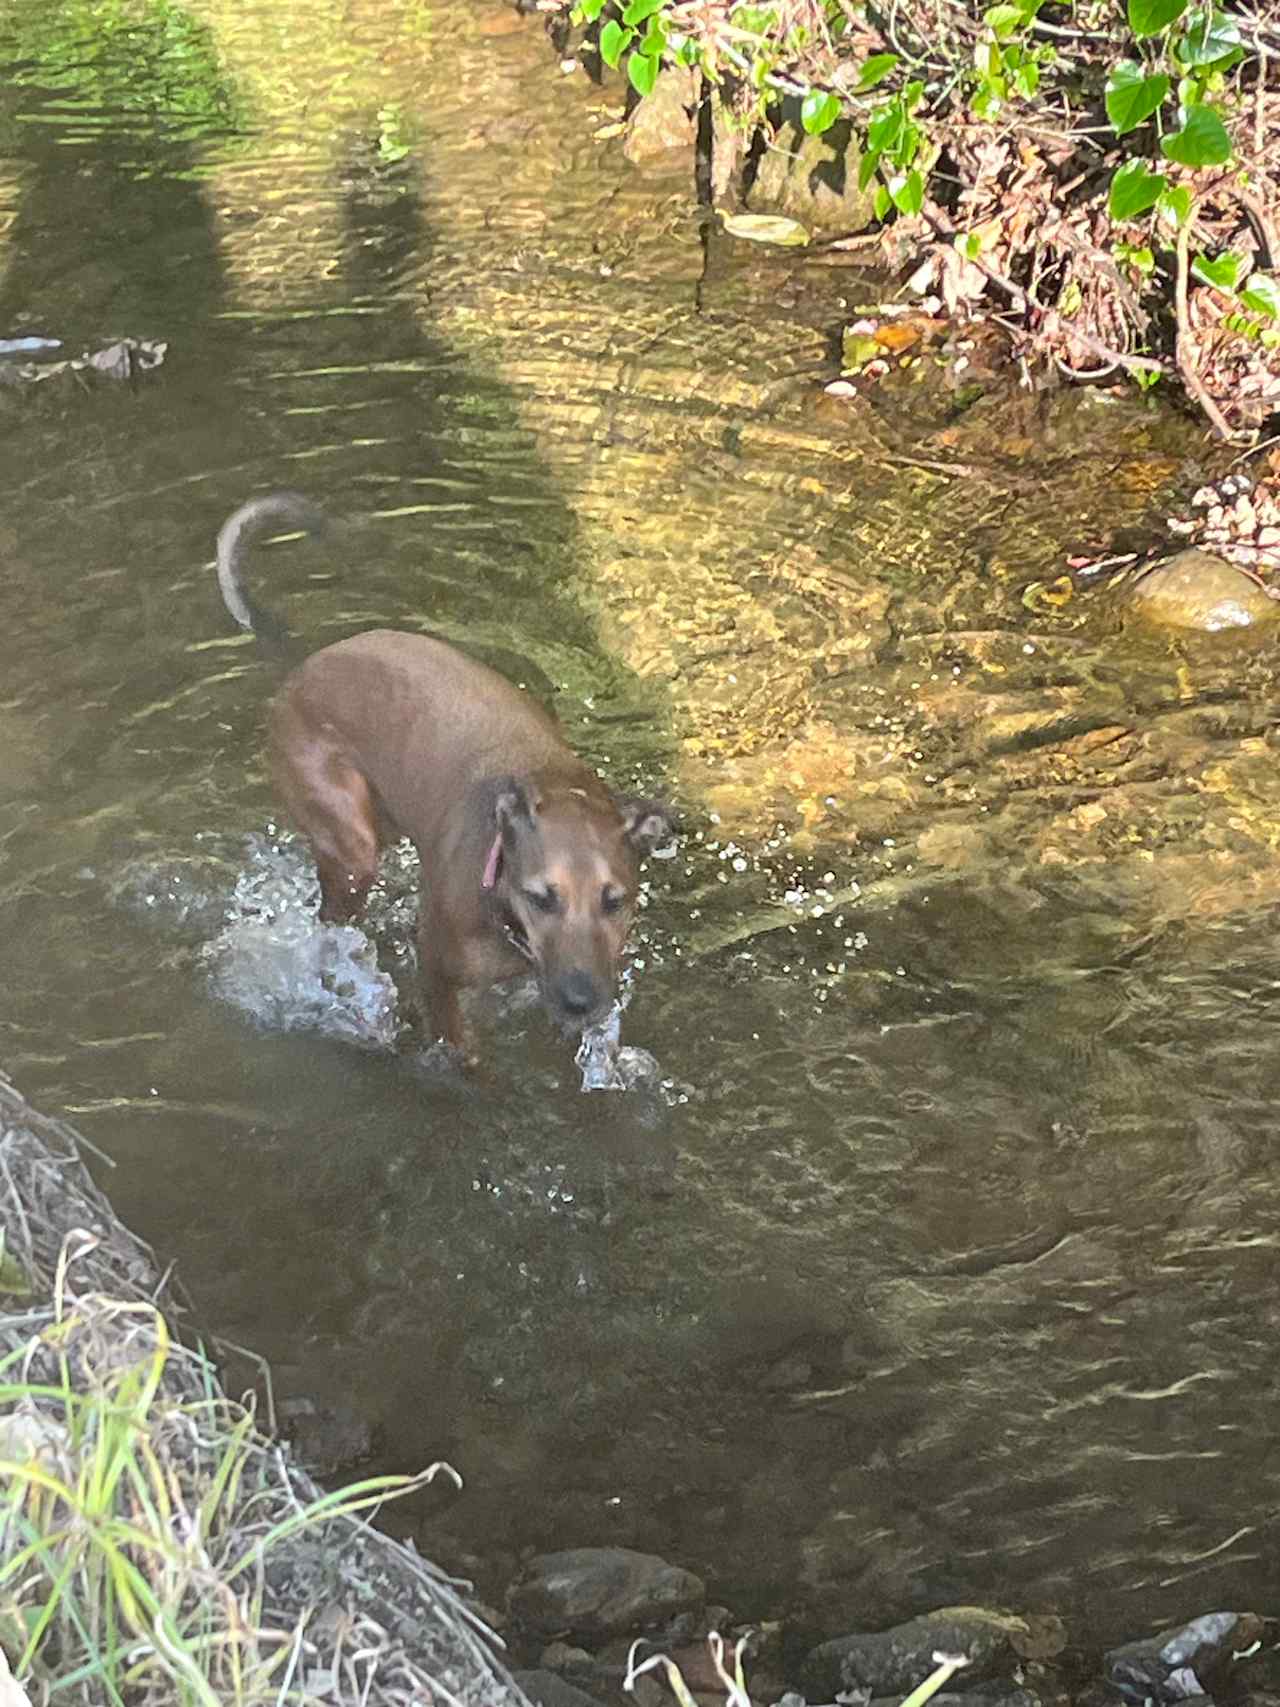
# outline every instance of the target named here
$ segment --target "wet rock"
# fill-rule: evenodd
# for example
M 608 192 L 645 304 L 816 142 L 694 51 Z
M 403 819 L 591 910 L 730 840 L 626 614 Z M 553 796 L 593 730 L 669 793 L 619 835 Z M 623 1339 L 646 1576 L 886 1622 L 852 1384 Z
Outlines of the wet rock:
M 529 1628 L 547 1635 L 568 1631 L 583 1639 L 607 1637 L 625 1631 L 640 1630 L 701 1604 L 706 1592 L 700 1578 L 657 1557 L 617 1548 L 580 1548 L 539 1556 L 530 1561 L 525 1576 L 508 1591 L 508 1607 L 512 1614 Z
M 514 1680 L 535 1707 L 600 1707 L 595 1697 L 546 1668 L 513 1672 Z
M 858 189 L 859 151 L 852 139 L 852 128 L 848 120 L 840 120 L 821 136 L 807 135 L 800 122 L 798 102 L 790 98 L 784 104 L 784 122 L 761 155 L 746 198 L 751 211 L 777 212 L 796 219 L 812 233 L 858 233 L 873 222 L 873 191 Z
M 1166 627 L 1209 632 L 1273 622 L 1280 613 L 1280 607 L 1255 581 L 1218 556 L 1193 548 L 1182 551 L 1150 571 L 1132 586 L 1128 595 L 1132 608 L 1147 621 Z
M 662 72 L 650 94 L 639 102 L 629 117 L 623 151 L 629 160 L 637 164 L 682 149 L 692 152 L 696 139 L 696 111 L 699 95 L 697 74 L 689 67 L 669 67 Z
M 548 1644 L 542 1651 L 539 1658 L 540 1667 L 559 1672 L 570 1671 L 590 1667 L 593 1662 L 591 1654 L 585 1649 L 560 1641 L 555 1641 Z
M 1104 1657 L 1104 1673 L 1108 1683 L 1130 1702 L 1165 1704 L 1211 1695 L 1228 1682 L 1228 1675 L 1242 1655 L 1263 1639 L 1269 1622 L 1254 1613 L 1218 1612 L 1201 1616 L 1182 1627 L 1108 1651 Z
M 962 1674 L 966 1683 L 990 1677 L 1003 1665 L 1013 1666 L 1019 1654 L 1013 1639 L 1027 1636 L 1027 1621 L 978 1608 L 959 1607 L 942 1609 L 882 1632 L 849 1634 L 820 1644 L 804 1661 L 801 1681 L 809 1698 L 826 1700 L 841 1692 L 859 1692 L 871 1695 L 901 1695 L 913 1689 L 935 1669 L 934 1652 L 966 1655 L 970 1662 Z

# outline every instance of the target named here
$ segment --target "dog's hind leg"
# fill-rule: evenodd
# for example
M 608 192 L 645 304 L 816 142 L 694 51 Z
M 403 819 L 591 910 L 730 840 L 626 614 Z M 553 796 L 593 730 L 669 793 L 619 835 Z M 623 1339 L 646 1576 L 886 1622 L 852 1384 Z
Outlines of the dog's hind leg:
M 377 874 L 379 847 L 376 804 L 366 777 L 334 742 L 300 727 L 299 721 L 286 713 L 276 719 L 272 734 L 272 765 L 276 786 L 292 821 L 308 841 L 316 862 L 321 890 L 320 919 L 330 923 L 347 923 L 359 914 Z

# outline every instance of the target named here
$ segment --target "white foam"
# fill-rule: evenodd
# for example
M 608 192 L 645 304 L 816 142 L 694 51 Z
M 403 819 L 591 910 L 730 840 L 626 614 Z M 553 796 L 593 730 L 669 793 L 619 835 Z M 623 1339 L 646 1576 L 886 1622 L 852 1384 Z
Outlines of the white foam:
M 214 992 L 268 1029 L 311 1030 L 367 1046 L 390 1048 L 398 1033 L 397 992 L 392 978 L 378 967 L 374 945 L 358 927 L 322 924 L 318 918 L 319 888 L 308 854 L 301 846 L 251 837 L 248 865 L 237 880 L 223 928 L 202 950 Z

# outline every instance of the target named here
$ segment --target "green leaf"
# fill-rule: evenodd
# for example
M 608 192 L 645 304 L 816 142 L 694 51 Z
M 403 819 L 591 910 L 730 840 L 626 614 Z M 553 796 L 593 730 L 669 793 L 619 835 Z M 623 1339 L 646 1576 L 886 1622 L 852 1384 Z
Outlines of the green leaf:
M 1211 260 L 1202 253 L 1195 256 L 1191 268 L 1192 274 L 1204 282 L 1224 291 L 1234 292 L 1249 264 L 1244 257 L 1227 250 Z
M 873 201 L 873 210 L 876 218 L 882 221 L 887 217 L 892 205 L 892 200 L 889 190 L 881 183 L 876 189 Z
M 881 151 L 877 149 L 871 149 L 863 155 L 859 164 L 858 175 L 858 187 L 860 191 L 865 191 L 877 171 L 881 156 Z
M 1242 302 L 1253 311 L 1280 320 L 1280 283 L 1274 274 L 1255 272 L 1239 292 Z
M 899 145 L 906 120 L 900 102 L 896 100 L 876 111 L 867 128 L 867 138 L 868 150 L 878 152 L 891 151 Z
M 604 7 L 605 0 L 579 0 L 575 10 L 575 15 L 578 21 L 585 23 L 592 23 L 598 18 Z
M 923 206 L 924 186 L 922 175 L 917 169 L 904 174 L 899 174 L 890 178 L 888 186 L 889 194 L 895 207 L 903 214 L 911 215 L 918 214 Z
M 636 27 L 661 9 L 666 0 L 629 0 L 622 14 L 622 23 Z
M 1214 110 L 1202 104 L 1191 104 L 1186 107 L 1184 123 L 1180 130 L 1161 139 L 1161 150 L 1167 158 L 1179 164 L 1195 167 L 1225 163 L 1231 156 L 1230 139 L 1221 119 Z
M 1026 99 L 1030 100 L 1035 96 L 1039 85 L 1039 68 L 1035 60 L 1029 60 L 1017 70 L 1012 80 L 1014 89 Z
M 972 113 L 981 120 L 990 121 L 997 117 L 1004 103 L 1002 86 L 993 82 L 978 91 L 970 102 Z
M 914 80 L 906 85 L 901 97 L 905 113 L 910 114 L 914 111 L 923 97 L 925 85 L 923 80 Z
M 1128 0 L 1127 15 L 1130 28 L 1136 37 L 1141 38 L 1156 35 L 1178 19 L 1186 8 L 1187 0 Z
M 997 77 L 1003 69 L 1003 57 L 999 46 L 992 41 L 978 43 L 974 53 L 975 68 L 981 77 L 989 79 Z
M 1130 160 L 1112 176 L 1107 207 L 1111 218 L 1121 222 L 1137 218 L 1154 206 L 1166 187 L 1166 179 L 1162 174 L 1152 173 L 1143 160 Z
M 880 83 L 897 65 L 899 56 L 894 53 L 884 52 L 869 57 L 862 66 L 856 86 L 856 92 L 865 92 Z
M 728 234 L 749 240 L 779 246 L 803 246 L 809 242 L 809 232 L 799 222 L 783 216 L 744 214 L 722 215 L 723 227 Z
M 811 135 L 820 135 L 826 132 L 836 121 L 840 113 L 840 103 L 837 96 L 826 91 L 811 89 L 804 97 L 801 104 L 801 120 L 804 131 Z
M 1123 135 L 1140 125 L 1158 109 L 1168 94 L 1171 81 L 1167 75 L 1146 75 L 1140 65 L 1133 61 L 1119 61 L 1112 69 L 1106 83 L 1105 101 L 1108 118 L 1118 134 Z
M 635 51 L 654 58 L 660 63 L 667 48 L 667 31 L 665 19 L 658 14 L 650 18 L 647 30 L 643 38 L 636 46 Z
M 990 7 L 983 15 L 983 22 L 991 29 L 997 40 L 1003 42 L 1009 40 L 1014 33 L 1026 25 L 1022 6 L 1010 3 L 1002 3 Z
M 624 27 L 615 20 L 609 20 L 600 32 L 599 45 L 600 58 L 612 69 L 616 69 L 627 46 L 634 37 L 635 31 Z
M 1202 7 L 1188 15 L 1183 36 L 1174 46 L 1175 56 L 1182 65 L 1199 68 L 1217 65 L 1219 61 L 1228 60 L 1235 64 L 1243 56 L 1242 39 L 1238 21 L 1213 7 Z
M 1160 194 L 1157 205 L 1160 215 L 1176 230 L 1180 229 L 1189 215 L 1192 197 L 1190 189 L 1182 185 L 1165 188 Z
M 660 58 L 656 55 L 635 51 L 629 57 L 627 63 L 627 75 L 632 86 L 642 98 L 649 95 L 655 86 L 661 67 Z

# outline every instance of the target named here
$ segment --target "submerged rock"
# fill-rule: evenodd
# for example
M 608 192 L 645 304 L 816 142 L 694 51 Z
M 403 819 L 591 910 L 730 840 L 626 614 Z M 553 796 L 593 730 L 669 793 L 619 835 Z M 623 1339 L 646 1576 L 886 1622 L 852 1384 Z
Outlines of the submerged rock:
M 747 194 L 747 204 L 753 212 L 777 212 L 792 217 L 813 233 L 857 233 L 871 224 L 874 218 L 873 189 L 858 188 L 860 153 L 852 138 L 852 127 L 848 120 L 839 120 L 819 137 L 807 134 L 800 123 L 798 102 L 790 98 L 784 105 L 784 121 L 777 134 L 769 140 L 761 156 Z
M 513 1672 L 514 1680 L 531 1703 L 538 1707 L 600 1707 L 596 1698 L 547 1668 Z
M 959 1676 L 965 1684 L 993 1676 L 1004 1663 L 1013 1668 L 1022 1650 L 1018 1640 L 1031 1633 L 1027 1621 L 975 1607 L 955 1607 L 926 1614 L 882 1632 L 854 1633 L 824 1642 L 810 1652 L 802 1667 L 802 1682 L 810 1699 L 826 1700 L 842 1692 L 855 1692 L 872 1696 L 901 1696 L 915 1688 L 936 1668 L 934 1653 L 964 1654 L 970 1663 Z
M 1268 1622 L 1255 1613 L 1218 1612 L 1201 1616 L 1182 1627 L 1112 1649 L 1104 1657 L 1104 1674 L 1108 1681 L 1128 1702 L 1166 1704 L 1208 1696 L 1225 1683 L 1229 1670 L 1264 1638 Z
M 699 96 L 698 76 L 690 67 L 668 67 L 660 75 L 651 93 L 639 102 L 628 119 L 623 152 L 635 165 L 680 149 L 692 151 L 696 140 L 697 128 L 696 112 Z
M 1273 622 L 1280 613 L 1280 608 L 1267 591 L 1237 567 L 1208 552 L 1189 547 L 1152 569 L 1133 585 L 1128 593 L 1131 605 L 1145 620 L 1167 627 L 1212 632 Z
M 539 1556 L 530 1561 L 524 1576 L 508 1592 L 508 1610 L 526 1626 L 546 1635 L 567 1631 L 586 1639 L 597 1639 L 624 1632 L 640 1630 L 702 1604 L 706 1588 L 697 1576 L 658 1557 L 619 1548 L 579 1548 Z

